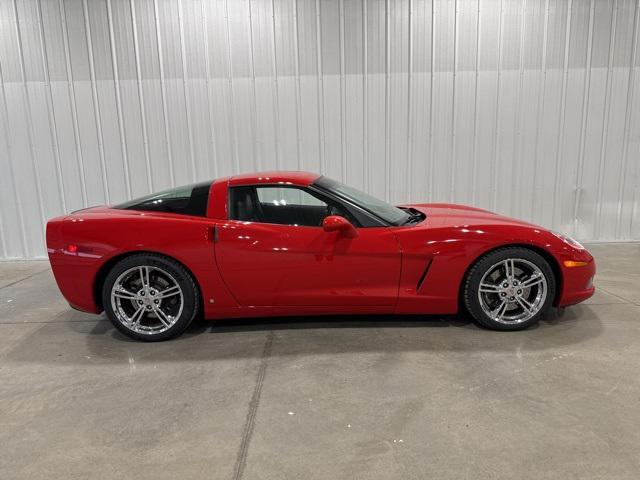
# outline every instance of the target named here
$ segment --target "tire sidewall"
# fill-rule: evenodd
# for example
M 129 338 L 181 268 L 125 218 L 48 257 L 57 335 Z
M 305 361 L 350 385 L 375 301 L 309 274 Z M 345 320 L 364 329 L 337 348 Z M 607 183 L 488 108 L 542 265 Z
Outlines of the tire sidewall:
M 199 309 L 199 293 L 194 281 L 189 272 L 176 261 L 156 254 L 136 254 L 125 258 L 113 266 L 105 278 L 102 290 L 102 297 L 103 307 L 107 316 L 118 330 L 130 338 L 149 342 L 166 340 L 176 336 L 183 332 L 194 319 Z M 168 329 L 158 334 L 146 334 L 132 331 L 119 321 L 112 307 L 111 300 L 111 291 L 115 282 L 122 273 L 136 266 L 147 266 L 159 268 L 172 275 L 182 290 L 183 296 L 183 307 L 179 319 Z
M 536 323 L 547 314 L 553 303 L 556 291 L 556 281 L 554 273 L 547 260 L 538 253 L 523 247 L 505 247 L 487 254 L 480 258 L 472 268 L 467 277 L 464 290 L 464 300 L 466 308 L 478 323 L 487 328 L 506 331 L 520 330 L 525 329 Z M 543 272 L 547 283 L 547 296 L 544 303 L 538 312 L 531 318 L 521 323 L 507 324 L 499 323 L 488 316 L 483 310 L 478 297 L 479 286 L 482 278 L 489 268 L 498 263 L 509 258 L 526 260 L 536 265 Z

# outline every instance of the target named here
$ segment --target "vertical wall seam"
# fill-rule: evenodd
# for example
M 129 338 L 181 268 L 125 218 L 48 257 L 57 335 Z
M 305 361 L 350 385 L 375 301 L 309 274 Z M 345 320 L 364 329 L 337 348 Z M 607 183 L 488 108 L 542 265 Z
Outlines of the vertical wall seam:
M 407 89 L 407 97 L 408 101 L 407 110 L 407 156 L 408 172 L 413 172 L 413 144 L 412 140 L 413 120 L 412 87 L 413 65 L 413 29 L 412 25 L 413 17 L 413 0 L 409 0 L 408 11 L 408 66 Z M 407 175 L 407 186 L 408 198 L 403 199 L 406 201 L 413 201 L 413 183 L 414 175 L 410 173 Z
M 3 109 L 3 117 L 2 121 L 3 127 L 3 134 L 8 155 L 7 162 L 8 164 L 9 174 L 13 182 L 14 199 L 17 192 L 15 188 L 16 185 L 15 178 L 12 172 L 12 164 L 13 160 L 11 152 L 11 149 L 8 132 L 8 113 L 6 107 L 6 98 L 4 86 L 4 81 L 2 73 L 2 67 L 0 61 L 0 100 L 2 101 Z M 3 216 L 0 214 L 0 245 L 2 248 L 2 258 L 8 258 L 8 253 L 5 232 L 5 224 Z M 21 204 L 16 198 L 16 210 L 20 210 Z M 27 237 L 23 234 L 22 238 L 23 240 Z M 1 207 L 0 212 L 3 213 Z M 24 244 L 23 247 L 27 247 Z
M 8 256 L 6 240 L 5 234 L 4 233 L 5 223 L 3 219 L 3 216 L 0 211 L 0 247 L 2 255 L 0 258 L 7 258 Z
M 5 223 L 3 219 L 2 211 L 0 211 L 0 247 L 2 255 L 0 258 L 7 258 L 8 256 L 7 250 L 7 246 L 5 234 Z
M 368 19 L 368 11 L 367 6 L 368 0 L 362 0 L 362 17 L 363 27 L 362 32 L 363 54 L 363 76 L 362 80 L 363 96 L 363 183 L 366 192 L 371 192 L 370 183 L 369 148 L 368 144 L 369 132 L 368 107 Z
M 276 169 L 280 169 L 281 148 L 280 144 L 279 125 L 280 120 L 279 117 L 279 92 L 278 79 L 277 56 L 276 28 L 275 15 L 275 1 L 271 0 L 272 18 L 272 42 L 273 54 L 272 59 L 273 67 L 273 102 L 274 104 L 273 109 L 274 129 L 275 151 L 276 157 L 275 159 Z
M 233 68 L 231 47 L 230 38 L 230 23 L 228 5 L 228 0 L 225 0 L 224 6 L 225 6 L 226 33 L 227 47 L 228 74 L 229 86 L 230 116 L 231 138 L 233 146 L 235 173 L 239 173 L 240 169 L 240 164 L 238 147 L 237 131 L 235 113 L 235 98 L 233 82 Z
M 503 60 L 503 21 L 504 9 L 503 0 L 500 0 L 500 11 L 498 25 L 498 58 L 497 75 L 496 96 L 495 119 L 495 129 L 493 143 L 493 154 L 491 166 L 492 194 L 492 208 L 495 212 L 498 204 L 498 175 L 500 171 L 500 166 L 501 160 L 499 147 L 501 139 L 500 133 L 501 129 L 500 112 L 501 114 L 501 84 Z
M 637 50 L 638 30 L 638 26 L 640 7 L 640 2 L 636 1 L 635 4 L 632 37 L 632 47 L 630 57 L 630 65 L 628 77 L 628 83 L 625 110 L 624 130 L 622 143 L 623 149 L 622 163 L 618 179 L 618 191 L 615 234 L 616 239 L 621 239 L 621 226 L 625 186 L 625 180 L 627 177 L 629 146 L 629 134 L 631 126 L 631 107 L 634 101 L 635 85 L 635 66 Z M 633 221 L 633 216 L 630 220 Z
M 178 0 L 178 18 L 181 56 L 183 83 L 183 91 L 184 97 L 188 139 L 192 173 L 192 179 L 194 182 L 198 180 L 198 175 L 195 157 L 193 137 L 191 107 L 189 97 L 187 75 L 188 75 L 187 68 L 184 28 L 184 16 L 182 0 Z
M 3 213 L 2 209 L 0 207 L 0 245 L 2 256 L 1 258 L 7 258 L 8 254 L 6 238 L 5 233 L 5 225 Z M 6 134 L 6 118 L 3 118 L 3 128 L 5 135 L 5 143 L 7 150 L 8 156 L 9 158 L 7 159 L 9 164 L 12 162 L 9 145 L 8 137 Z M 1 73 L 1 66 L 0 69 L 0 80 L 2 92 L 2 100 L 4 105 L 5 100 L 3 79 Z M 13 175 L 12 178 L 13 181 Z
M 586 132 L 589 110 L 589 102 L 591 78 L 591 70 L 593 51 L 594 20 L 595 10 L 595 0 L 591 0 L 587 44 L 585 77 L 583 87 L 583 91 L 581 123 L 581 135 L 579 148 L 578 163 L 576 174 L 575 199 L 573 217 L 573 235 L 576 236 L 579 220 L 578 216 L 582 190 L 583 174 L 586 143 Z
M 339 32 L 340 78 L 340 115 L 341 137 L 341 181 L 346 181 L 345 172 L 347 132 L 345 106 L 346 99 L 345 98 L 345 64 L 344 41 L 344 0 L 339 0 Z
M 11 143 L 10 128 L 7 100 L 2 64 L 0 58 L 0 92 L 2 96 L 2 102 L 3 128 L 8 154 L 8 166 L 9 174 L 11 178 L 14 196 L 16 203 L 15 207 L 20 227 L 22 251 L 25 257 L 29 256 L 26 228 L 26 224 L 24 219 L 24 215 L 22 197 L 18 189 L 19 183 L 18 183 L 13 164 L 15 160 Z M 4 228 L 3 233 L 4 236 Z
M 113 18 L 111 0 L 106 0 L 107 10 L 107 16 L 109 32 L 109 45 L 111 52 L 111 60 L 114 77 L 114 92 L 116 100 L 116 106 L 118 122 L 119 135 L 121 147 L 126 190 L 128 199 L 132 199 L 132 192 L 131 185 L 129 160 L 125 134 L 125 127 L 122 108 L 121 92 L 119 78 L 119 72 L 114 30 L 113 23 Z
M 459 33 L 458 24 L 459 20 L 458 13 L 458 0 L 454 0 L 454 30 L 453 34 L 454 38 L 453 50 L 452 95 L 452 107 L 451 130 L 451 172 L 449 198 L 452 203 L 454 201 L 455 183 L 457 166 L 456 131 L 457 115 L 456 90 L 457 74 L 458 52 L 458 37 Z
M 522 186 L 524 178 L 519 167 L 522 162 L 522 140 L 521 136 L 522 124 L 522 95 L 524 84 L 525 61 L 524 54 L 524 47 L 526 24 L 526 14 L 527 0 L 522 0 L 520 31 L 519 60 L 519 78 L 517 92 L 516 106 L 515 110 L 516 126 L 514 133 L 514 154 L 512 166 L 512 185 L 517 187 L 518 191 L 522 191 Z M 510 208 L 513 214 L 520 214 L 522 208 L 521 195 L 516 195 L 514 199 L 515 207 Z
M 636 214 L 638 202 L 636 201 L 637 195 L 637 194 L 640 190 L 640 188 L 636 187 L 633 192 L 631 211 L 629 223 L 630 232 L 633 233 L 633 225 Z M 635 173 L 636 178 L 638 177 L 638 173 Z
M 549 8 L 549 0 L 545 0 L 545 14 L 543 30 L 543 39 L 542 62 L 541 61 L 543 79 L 541 88 L 538 94 L 538 98 L 535 139 L 533 173 L 532 184 L 533 194 L 535 197 L 537 176 L 537 170 L 539 154 L 540 132 L 544 108 L 544 104 L 546 93 L 547 61 L 547 46 L 548 30 Z M 535 202 L 531 202 L 530 219 L 535 219 Z
M 324 173 L 325 163 L 325 139 L 324 116 L 324 89 L 322 57 L 322 38 L 321 13 L 320 0 L 315 0 L 316 20 L 316 38 L 317 82 L 318 106 L 319 146 L 319 153 L 320 173 Z
M 252 162 L 259 169 L 261 169 L 261 160 L 259 156 L 258 149 L 259 140 L 258 138 L 257 115 L 256 79 L 255 70 L 254 47 L 253 24 L 253 14 L 251 6 L 251 0 L 248 0 L 249 26 L 249 42 L 251 77 L 252 102 L 250 104 L 250 124 L 252 132 L 252 153 L 253 157 Z M 277 128 L 276 124 L 273 128 Z
M 145 104 L 140 61 L 139 46 L 135 4 L 135 0 L 129 0 L 132 28 L 134 53 L 136 68 L 137 85 L 140 111 L 144 153 L 145 157 L 145 164 L 148 189 L 151 193 L 154 189 L 154 184 L 151 170 L 149 148 L 149 141 L 147 125 Z
M 64 182 L 62 173 L 57 125 L 54 112 L 53 98 L 48 63 L 48 57 L 44 33 L 44 27 L 41 6 L 41 0 L 37 0 L 36 5 L 37 23 L 42 56 L 42 65 L 45 81 L 45 87 L 47 94 L 47 111 L 53 152 L 56 169 L 56 178 L 58 189 L 62 212 L 67 212 L 65 193 Z
M 472 164 L 471 187 L 472 192 L 471 197 L 472 204 L 475 204 L 477 187 L 477 165 L 478 161 L 477 157 L 478 143 L 478 133 L 477 129 L 478 121 L 478 92 L 479 74 L 481 43 L 481 0 L 477 0 L 476 36 L 475 69 L 474 100 L 473 127 L 472 150 Z
M 435 169 L 434 152 L 434 115 L 433 102 L 434 96 L 433 92 L 434 86 L 435 64 L 435 17 L 436 11 L 435 4 L 436 0 L 431 0 L 431 63 L 430 67 L 431 73 L 429 98 L 430 96 L 429 113 L 429 168 L 428 173 L 429 171 L 429 195 L 432 201 L 434 200 L 434 187 L 435 183 L 434 178 Z
M 390 76 L 390 33 L 389 10 L 389 0 L 385 0 L 385 156 L 384 158 L 385 184 L 384 196 L 386 201 L 390 201 L 390 117 L 390 94 L 389 90 Z
M 604 165 L 606 152 L 608 144 L 608 136 L 611 102 L 611 96 L 612 84 L 611 77 L 613 69 L 613 61 L 616 35 L 618 0 L 614 0 L 611 19 L 607 71 L 605 90 L 605 99 L 603 128 L 601 136 L 601 143 L 600 156 L 598 168 L 596 203 L 596 208 L 594 222 L 594 239 L 600 239 L 601 216 L 602 212 L 604 175 Z
M 88 56 L 89 62 L 92 97 L 96 126 L 96 133 L 98 145 L 102 180 L 106 204 L 110 203 L 109 185 L 105 157 L 103 135 L 103 131 L 101 119 L 101 112 L 99 102 L 95 72 L 95 66 L 93 50 L 91 30 L 89 21 L 87 0 L 83 0 L 83 16 L 85 27 L 85 36 L 87 43 Z
M 565 27 L 564 57 L 563 64 L 563 77 L 561 90 L 560 111 L 556 150 L 555 165 L 555 171 L 552 207 L 552 225 L 555 229 L 558 225 L 557 221 L 558 207 L 558 202 L 561 166 L 561 154 L 563 147 L 565 126 L 566 106 L 566 93 L 568 81 L 569 67 L 570 41 L 572 12 L 572 0 L 568 0 L 567 15 Z
M 39 210 L 41 223 L 39 230 L 41 230 L 43 242 L 46 238 L 45 229 L 46 218 L 44 210 L 44 204 L 40 177 L 33 140 L 35 135 L 32 116 L 30 96 L 28 90 L 23 45 L 20 30 L 17 6 L 17 0 L 13 0 L 13 5 L 15 20 L 15 27 L 18 45 L 18 53 L 20 65 L 20 72 L 23 91 L 23 102 L 27 124 L 27 128 L 26 132 L 29 145 L 29 150 L 32 168 L 33 168 L 37 199 Z
M 169 167 L 170 179 L 170 183 L 173 188 L 176 185 L 175 180 L 175 170 L 170 132 L 168 112 L 167 108 L 166 91 L 164 65 L 162 42 L 161 38 L 159 17 L 158 4 L 157 0 L 153 0 L 156 40 L 159 66 L 161 93 L 162 108 L 166 143 Z
M 209 36 L 208 31 L 207 0 L 202 0 L 201 7 L 201 12 L 204 40 L 205 71 L 206 77 L 207 99 L 207 108 L 209 120 L 209 133 L 208 137 L 211 143 L 211 146 L 213 158 L 213 165 L 214 177 L 218 177 L 218 167 L 217 144 L 215 130 L 215 123 L 213 114 L 210 79 L 211 75 L 209 52 Z
M 79 130 L 79 125 L 73 73 L 70 54 L 69 39 L 64 0 L 59 0 L 59 9 L 61 18 L 61 22 L 66 71 L 68 92 L 71 110 L 73 126 L 75 146 L 79 172 L 81 192 L 83 201 L 83 207 L 88 207 L 88 197 L 86 189 L 86 180 L 82 147 Z
M 294 65 L 296 78 L 295 86 L 296 84 L 296 128 L 297 166 L 298 170 L 302 170 L 302 147 L 301 145 L 302 139 L 300 126 L 302 117 L 301 110 L 301 92 L 300 75 L 299 52 L 299 34 L 298 1 L 294 0 L 294 35 L 295 33 L 294 42 L 294 53 L 295 61 Z

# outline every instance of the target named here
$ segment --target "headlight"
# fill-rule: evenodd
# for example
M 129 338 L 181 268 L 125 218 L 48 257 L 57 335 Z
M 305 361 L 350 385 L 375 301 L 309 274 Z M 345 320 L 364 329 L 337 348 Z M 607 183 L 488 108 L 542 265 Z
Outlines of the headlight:
M 568 236 L 566 236 L 556 232 L 550 232 L 554 235 L 561 240 L 574 248 L 581 250 L 585 250 L 584 246 L 574 239 Z

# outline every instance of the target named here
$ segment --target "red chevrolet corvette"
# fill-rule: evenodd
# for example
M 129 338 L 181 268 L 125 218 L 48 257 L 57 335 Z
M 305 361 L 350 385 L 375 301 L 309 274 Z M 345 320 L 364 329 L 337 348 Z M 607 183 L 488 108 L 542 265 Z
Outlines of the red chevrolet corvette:
M 327 177 L 305 172 L 271 172 L 240 175 L 177 188 L 110 207 L 94 207 L 53 219 L 47 225 L 48 254 L 58 286 L 72 307 L 95 314 L 104 310 L 115 326 L 129 337 L 151 341 L 168 339 L 181 333 L 199 313 L 206 318 L 332 314 L 453 314 L 465 308 L 480 325 L 497 330 L 520 330 L 537 322 L 552 306 L 563 307 L 583 301 L 594 294 L 595 259 L 576 241 L 534 225 L 471 207 L 448 204 L 422 204 L 393 206 Z

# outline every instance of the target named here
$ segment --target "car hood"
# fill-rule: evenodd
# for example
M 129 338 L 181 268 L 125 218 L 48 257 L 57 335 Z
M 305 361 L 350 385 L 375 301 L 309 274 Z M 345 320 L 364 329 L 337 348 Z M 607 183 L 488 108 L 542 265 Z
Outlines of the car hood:
M 541 229 L 539 226 L 523 221 L 494 213 L 489 211 L 474 207 L 454 204 L 434 203 L 418 204 L 404 205 L 404 207 L 415 208 L 427 216 L 426 220 L 419 225 L 426 227 L 444 227 L 467 226 L 494 225 L 502 225 L 526 227 Z

